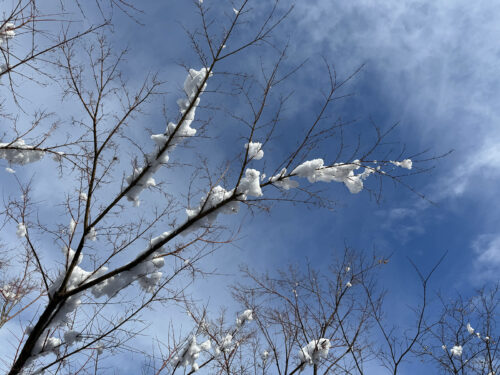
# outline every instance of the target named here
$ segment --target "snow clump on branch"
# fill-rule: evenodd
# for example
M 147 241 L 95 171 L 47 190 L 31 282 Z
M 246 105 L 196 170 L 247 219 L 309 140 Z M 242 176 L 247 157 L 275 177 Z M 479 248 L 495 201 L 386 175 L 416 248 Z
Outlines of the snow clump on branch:
M 363 172 L 357 175 L 354 174 L 354 171 L 360 168 L 360 160 L 355 160 L 351 163 L 336 163 L 332 166 L 324 166 L 324 162 L 323 159 L 315 159 L 313 160 L 307 161 L 296 167 L 291 174 L 296 175 L 300 177 L 307 178 L 310 183 L 321 181 L 326 182 L 336 181 L 337 182 L 343 182 L 352 194 L 358 194 L 363 188 L 363 182 L 370 174 L 374 173 L 375 170 L 371 168 L 365 168 Z
M 454 345 L 450 351 L 451 355 L 457 357 L 461 357 L 462 355 L 463 350 L 462 346 L 458 345 L 455 346 Z
M 283 177 L 285 176 L 287 171 L 284 167 L 280 172 L 274 176 L 270 177 L 269 180 L 272 184 L 281 188 L 287 190 L 298 187 L 299 185 L 298 181 L 292 180 L 288 177 Z
M 19 297 L 18 289 L 15 285 L 11 284 L 6 284 L 2 287 L 0 287 L 0 296 L 6 301 L 14 301 L 18 299 Z
M 22 223 L 18 223 L 16 233 L 17 237 L 22 238 L 26 236 L 27 232 L 26 226 Z
M 245 176 L 241 179 L 236 193 L 241 194 L 241 199 L 246 200 L 248 196 L 259 197 L 263 195 L 260 185 L 260 171 L 253 169 L 248 168 L 245 172 Z
M 300 350 L 298 354 L 300 362 L 304 364 L 315 365 L 319 364 L 320 361 L 327 358 L 331 345 L 329 339 L 323 338 L 318 339 L 320 340 L 314 340 L 310 342 L 304 347 Z
M 196 362 L 202 350 L 208 350 L 211 348 L 211 344 L 209 340 L 206 341 L 199 345 L 197 343 L 196 337 L 193 337 L 189 343 L 184 349 L 181 355 L 176 355 L 173 359 L 172 363 L 174 367 L 180 366 L 185 367 L 191 366 L 192 371 L 198 371 L 199 366 Z
M 205 197 L 201 199 L 200 205 L 198 207 L 191 209 L 186 209 L 186 213 L 189 221 L 201 213 L 210 209 L 225 201 L 230 199 L 234 193 L 234 189 L 229 191 L 218 185 L 213 187 Z M 213 212 L 198 220 L 189 227 L 188 231 L 183 234 L 188 234 L 188 232 L 196 230 L 203 226 L 212 224 L 216 219 L 219 213 L 228 214 L 236 214 L 239 210 L 238 201 L 232 201 Z
M 246 310 L 240 314 L 236 320 L 236 326 L 239 327 L 243 326 L 244 325 L 246 321 L 252 321 L 253 319 L 253 310 L 249 309 Z
M 248 168 L 245 172 L 245 176 L 241 178 L 240 182 L 236 191 L 236 196 L 233 189 L 228 191 L 219 185 L 212 188 L 209 192 L 201 201 L 198 207 L 191 209 L 186 209 L 186 213 L 189 220 L 193 219 L 200 214 L 209 210 L 226 201 L 228 201 L 220 207 L 194 223 L 184 233 L 185 236 L 190 232 L 196 230 L 205 225 L 205 226 L 214 223 L 220 213 L 227 214 L 236 214 L 239 210 L 239 201 L 245 201 L 249 196 L 258 197 L 263 195 L 260 183 L 260 171 Z M 232 197 L 235 199 L 231 201 Z
M 150 293 L 154 291 L 155 287 L 161 279 L 162 273 L 157 270 L 164 266 L 164 258 L 155 252 L 150 255 L 146 260 L 140 263 L 128 271 L 125 271 L 111 277 L 96 285 L 92 289 L 92 294 L 97 298 L 105 295 L 111 298 L 121 290 L 135 281 L 138 280 L 139 285 L 143 291 Z M 167 237 L 170 232 L 166 232 L 161 235 L 151 240 L 150 245 L 145 252 Z M 103 266 L 104 271 L 108 270 Z
M 216 356 L 220 355 L 221 352 L 226 352 L 231 350 L 232 349 L 233 339 L 233 335 L 229 333 L 224 337 L 222 344 L 221 345 L 216 347 L 215 350 L 215 354 Z
M 412 160 L 408 159 L 406 159 L 400 162 L 398 161 L 390 161 L 393 165 L 404 168 L 410 170 L 412 169 Z
M 361 167 L 361 160 L 355 160 L 351 163 L 336 163 L 331 166 L 325 166 L 323 159 L 313 159 L 305 162 L 296 167 L 288 177 L 286 167 L 277 174 L 269 178 L 269 182 L 278 187 L 288 190 L 299 186 L 298 182 L 289 177 L 294 176 L 307 178 L 310 183 L 322 181 L 327 182 L 335 181 L 344 183 L 352 194 L 358 194 L 363 188 L 363 181 L 370 175 L 376 172 L 379 168 L 365 167 L 363 173 L 355 174 L 353 172 Z M 239 202 L 247 200 L 248 196 L 259 197 L 263 195 L 260 178 L 261 172 L 255 169 L 247 168 L 244 175 L 239 181 L 235 194 L 233 189 L 228 191 L 219 185 L 213 187 L 201 201 L 198 207 L 186 210 L 188 220 L 192 220 L 202 213 L 212 209 L 220 204 L 219 207 L 190 225 L 183 235 L 198 229 L 203 226 L 212 224 L 216 219 L 219 213 L 230 214 L 237 213 L 239 209 Z M 254 157 L 261 151 L 261 143 L 251 143 L 244 146 L 248 149 L 249 158 Z M 405 159 L 404 164 L 411 164 L 411 160 Z M 261 176 L 265 179 L 265 173 Z
M 183 87 L 186 97 L 180 98 L 177 102 L 182 118 L 181 122 L 177 124 L 170 122 L 167 126 L 165 133 L 152 135 L 151 138 L 156 144 L 156 150 L 146 156 L 147 167 L 135 168 L 132 174 L 125 179 L 129 186 L 136 180 L 135 184 L 126 194 L 128 201 L 133 201 L 136 206 L 140 205 L 139 196 L 144 189 L 157 185 L 153 177 L 156 172 L 161 168 L 162 164 L 166 164 L 169 159 L 168 152 L 172 150 L 183 138 L 191 137 L 196 134 L 196 129 L 190 127 L 194 120 L 196 109 L 200 101 L 199 97 L 206 88 L 206 81 L 212 74 L 208 68 L 203 68 L 198 71 L 190 68 Z M 146 172 L 142 172 L 147 168 Z
M 251 142 L 245 144 L 245 149 L 248 149 L 248 159 L 251 160 L 260 160 L 262 159 L 264 155 L 264 151 L 262 149 L 262 143 L 258 142 Z
M 97 240 L 97 232 L 94 227 L 91 227 L 89 231 L 86 236 L 86 240 L 87 239 L 94 242 Z
M 164 259 L 156 253 L 154 253 L 145 260 L 130 270 L 115 275 L 96 285 L 91 288 L 91 293 L 97 298 L 104 296 L 112 297 L 122 289 L 138 279 L 139 286 L 146 292 L 153 292 L 160 280 L 163 273 L 156 271 L 160 268 L 164 266 Z M 70 323 L 72 318 L 72 314 L 81 303 L 82 292 L 73 295 L 67 298 L 64 303 L 53 318 L 49 326 L 45 328 L 44 332 L 32 352 L 31 360 L 34 360 L 37 356 L 47 354 L 58 349 L 61 344 L 60 338 L 48 337 L 48 333 L 55 328 Z M 107 267 L 102 267 L 93 272 L 86 271 L 79 266 L 83 258 L 82 254 L 80 253 L 75 265 L 70 274 L 66 284 L 66 289 L 70 291 L 85 283 L 98 278 L 103 275 L 108 271 Z M 64 344 L 70 345 L 75 341 L 79 341 L 81 337 L 78 331 L 71 330 L 64 333 Z M 49 289 L 49 295 L 54 295 L 61 285 L 66 276 L 66 272 L 62 272 Z M 65 256 L 68 267 L 77 253 L 72 249 L 65 247 L 62 249 Z M 152 239 L 149 246 L 146 251 L 170 234 L 167 232 L 156 238 Z
M 26 164 L 36 162 L 43 158 L 46 152 L 37 150 L 33 150 L 34 146 L 26 145 L 24 139 L 19 139 L 15 141 L 10 143 L 0 143 L 0 159 L 5 159 L 11 164 L 25 165 Z
M 15 33 L 15 25 L 10 22 L 6 22 L 0 29 L 0 48 L 4 42 L 5 43 L 8 39 L 12 39 L 16 34 Z

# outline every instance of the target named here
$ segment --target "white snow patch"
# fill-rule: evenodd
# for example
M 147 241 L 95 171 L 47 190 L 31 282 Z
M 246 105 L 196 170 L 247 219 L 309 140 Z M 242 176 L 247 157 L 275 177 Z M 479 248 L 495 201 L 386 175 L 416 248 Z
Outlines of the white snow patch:
M 360 161 L 356 160 L 351 163 L 337 163 L 332 166 L 324 166 L 324 162 L 323 159 L 314 159 L 303 163 L 294 169 L 291 174 L 296 175 L 300 177 L 307 178 L 310 183 L 319 182 L 317 181 L 329 182 L 334 181 L 344 183 L 351 193 L 354 194 L 359 193 L 363 188 L 363 182 L 370 174 L 374 173 L 374 170 L 370 168 L 366 168 L 361 174 L 355 175 L 354 171 L 360 168 Z
M 192 371 L 196 371 L 199 369 L 199 365 L 196 362 L 202 350 L 208 350 L 211 348 L 211 344 L 209 340 L 208 340 L 198 346 L 197 342 L 196 337 L 193 337 L 187 346 L 186 345 L 181 354 L 174 357 L 172 361 L 173 366 L 191 367 Z
M 274 185 L 284 189 L 287 190 L 298 187 L 299 183 L 296 181 L 292 180 L 288 177 L 283 177 L 285 176 L 287 171 L 285 167 L 277 174 L 269 178 L 269 181 Z
M 458 357 L 462 356 L 463 349 L 462 346 L 458 345 L 454 346 L 453 347 L 450 351 L 450 352 L 453 356 Z
M 6 22 L 0 29 L 0 47 L 9 39 L 11 39 L 16 35 L 15 30 L 15 25 L 10 22 Z
M 0 159 L 5 159 L 11 164 L 24 165 L 30 163 L 36 162 L 43 158 L 45 152 L 37 150 L 33 150 L 34 146 L 26 145 L 24 139 L 19 139 L 14 142 L 10 143 L 0 143 Z
M 97 232 L 94 227 L 91 227 L 89 231 L 86 236 L 86 239 L 90 240 L 95 242 L 97 239 Z
M 15 285 L 9 284 L 5 284 L 4 286 L 0 288 L 0 295 L 7 301 L 14 301 L 19 298 L 18 297 L 17 289 Z
M 245 176 L 241 180 L 237 190 L 237 192 L 242 194 L 242 199 L 245 200 L 247 199 L 247 196 L 259 197 L 263 195 L 260 185 L 260 172 L 257 170 L 248 168 L 245 172 Z
M 190 127 L 195 117 L 195 112 L 200 100 L 199 95 L 196 97 L 198 92 L 202 93 L 206 88 L 206 83 L 202 83 L 212 74 L 207 68 L 203 68 L 198 71 L 191 68 L 184 82 L 184 87 L 185 98 L 180 98 L 177 102 L 181 114 L 184 118 L 181 124 L 177 124 L 170 122 L 167 126 L 165 133 L 152 135 L 151 138 L 156 144 L 156 150 L 146 156 L 147 171 L 143 174 L 131 189 L 126 194 L 127 199 L 134 202 L 135 207 L 140 205 L 139 196 L 144 189 L 157 185 L 153 177 L 156 172 L 160 169 L 162 165 L 167 163 L 169 159 L 168 153 L 184 138 L 191 137 L 196 134 L 196 129 Z M 128 186 L 140 176 L 144 169 L 144 168 L 135 168 L 132 174 L 126 178 Z M 169 148 L 164 148 L 170 138 Z
M 248 158 L 251 160 L 258 160 L 262 159 L 264 155 L 264 151 L 262 149 L 262 143 L 258 142 L 251 142 L 245 144 L 245 148 L 248 149 Z
M 236 320 L 236 326 L 239 327 L 243 326 L 244 325 L 246 321 L 252 321 L 253 319 L 253 310 L 249 309 L 246 310 L 240 314 Z
M 305 363 L 311 365 L 315 365 L 319 364 L 322 359 L 326 359 L 328 355 L 331 345 L 329 339 L 323 338 L 318 339 L 320 340 L 314 340 L 310 342 L 298 352 L 299 359 L 301 363 Z
M 22 223 L 18 223 L 16 233 L 17 237 L 22 238 L 26 236 L 27 232 L 26 226 Z
M 73 218 L 72 217 L 70 221 L 69 228 L 70 234 L 73 234 L 76 228 L 77 224 Z
M 232 190 L 228 191 L 219 185 L 217 185 L 211 189 L 211 190 L 201 201 L 198 207 L 191 209 L 186 209 L 186 213 L 188 217 L 188 220 L 192 219 L 201 213 L 210 209 L 216 206 L 225 200 L 229 199 L 233 195 L 234 191 Z M 199 220 L 189 227 L 189 229 L 182 234 L 186 235 L 190 232 L 196 230 L 205 225 L 209 225 L 215 222 L 219 213 L 228 214 L 236 214 L 239 210 L 239 202 L 235 201 L 232 201 L 223 206 Z
M 393 165 L 404 168 L 410 170 L 412 169 L 412 160 L 410 159 L 405 159 L 401 161 L 390 161 Z
M 81 341 L 82 337 L 80 336 L 80 332 L 72 330 L 64 332 L 64 336 L 63 334 L 65 344 L 70 345 L 71 345 L 75 342 Z

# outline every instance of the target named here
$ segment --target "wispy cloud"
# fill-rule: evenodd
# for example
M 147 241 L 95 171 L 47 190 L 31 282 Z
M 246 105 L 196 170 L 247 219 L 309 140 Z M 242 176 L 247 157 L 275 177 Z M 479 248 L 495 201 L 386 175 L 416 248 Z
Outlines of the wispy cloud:
M 379 210 L 376 215 L 381 218 L 380 223 L 380 227 L 392 235 L 399 242 L 404 244 L 416 235 L 424 234 L 425 230 L 425 226 L 423 225 L 418 207 L 413 207 L 410 206 L 406 207 L 399 207 L 386 210 Z
M 435 195 L 438 199 L 459 197 L 467 193 L 472 193 L 479 197 L 483 197 L 487 194 L 492 193 L 496 193 L 498 188 L 498 180 L 500 176 L 500 141 L 496 142 L 486 141 L 487 144 L 478 146 L 470 152 L 466 160 L 459 162 L 450 172 L 439 179 L 434 186 L 435 191 Z
M 302 37 L 311 41 L 304 44 L 304 53 L 312 53 L 319 43 L 323 44 L 329 57 L 346 70 L 351 69 L 367 61 L 367 82 L 377 85 L 377 94 L 383 96 L 387 106 L 383 108 L 388 117 L 402 122 L 408 137 L 413 139 L 414 146 L 425 148 L 430 146 L 441 151 L 457 150 L 452 156 L 440 164 L 443 178 L 436 179 L 441 199 L 463 194 L 477 186 L 477 182 L 494 178 L 498 180 L 500 165 L 500 109 L 496 102 L 499 94 L 500 78 L 498 67 L 500 24 L 496 21 L 500 15 L 500 3 L 491 1 L 477 1 L 432 2 L 425 0 L 402 2 L 398 0 L 342 2 L 317 0 L 298 4 L 299 25 Z M 486 185 L 481 188 L 494 189 L 494 185 Z
M 498 280 L 498 275 L 500 268 L 500 233 L 494 234 L 483 234 L 477 237 L 472 246 L 475 254 L 475 258 L 473 266 L 473 272 L 472 279 L 477 282 L 492 281 Z

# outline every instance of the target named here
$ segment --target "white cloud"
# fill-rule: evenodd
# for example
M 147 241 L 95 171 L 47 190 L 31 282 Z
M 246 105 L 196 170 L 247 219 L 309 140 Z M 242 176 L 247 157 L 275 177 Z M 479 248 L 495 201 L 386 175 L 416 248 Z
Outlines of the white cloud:
M 392 220 L 397 220 L 410 217 L 413 217 L 417 214 L 415 209 L 405 208 L 399 207 L 401 208 L 394 208 L 388 211 L 388 218 Z
M 436 191 L 435 195 L 440 199 L 451 197 L 457 197 L 469 192 L 473 193 L 480 197 L 487 193 L 496 193 L 498 188 L 498 179 L 500 176 L 500 140 L 495 142 L 489 141 L 487 145 L 482 145 L 472 150 L 465 160 L 461 161 L 453 168 L 451 172 L 439 179 L 434 187 Z
M 477 237 L 475 241 L 473 242 L 472 247 L 476 256 L 473 266 L 473 280 L 480 282 L 481 281 L 491 280 L 493 281 L 498 280 L 498 273 L 500 269 L 500 233 L 494 234 L 483 234 Z
M 500 173 L 500 107 L 496 104 L 500 93 L 500 71 L 498 64 L 500 29 L 500 3 L 492 1 L 471 2 L 467 0 L 445 1 L 418 0 L 410 2 L 396 0 L 341 2 L 332 2 L 328 0 L 312 0 L 297 3 L 298 29 L 310 43 L 302 46 L 303 53 L 314 54 L 319 43 L 328 46 L 328 55 L 341 71 L 348 72 L 367 61 L 365 82 L 377 85 L 377 92 L 389 103 L 384 110 L 389 119 L 400 120 L 415 147 L 431 147 L 438 152 L 445 152 L 454 148 L 456 152 L 438 164 L 442 178 L 436 179 L 438 198 L 459 196 L 475 188 L 494 190 L 497 184 L 482 184 L 488 180 L 498 180 Z
M 423 218 L 420 214 L 419 208 L 415 205 L 413 206 L 393 208 L 388 210 L 378 210 L 377 215 L 381 217 L 380 223 L 380 227 L 392 234 L 392 236 L 400 242 L 405 243 L 415 236 L 423 234 L 425 232 L 425 228 L 422 222 Z

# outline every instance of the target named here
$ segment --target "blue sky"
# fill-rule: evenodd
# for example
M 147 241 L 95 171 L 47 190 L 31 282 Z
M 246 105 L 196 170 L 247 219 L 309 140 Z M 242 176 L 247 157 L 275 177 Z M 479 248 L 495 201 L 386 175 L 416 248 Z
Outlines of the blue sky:
M 409 266 L 406 256 L 411 257 L 424 269 L 432 264 L 447 250 L 446 266 L 433 281 L 436 288 L 467 290 L 497 278 L 494 271 L 500 264 L 498 242 L 500 217 L 494 205 L 500 175 L 498 166 L 500 134 L 496 102 L 500 75 L 496 65 L 500 50 L 496 43 L 500 29 L 493 16 L 500 13 L 500 6 L 493 2 L 481 1 L 473 4 L 466 1 L 444 2 L 417 1 L 413 2 L 384 1 L 374 5 L 369 1 L 341 2 L 312 1 L 297 4 L 289 20 L 276 34 L 278 40 L 290 40 L 290 59 L 293 64 L 309 58 L 309 63 L 289 84 L 295 91 L 287 121 L 300 120 L 312 115 L 315 108 L 315 91 L 324 76 L 320 60 L 322 56 L 334 63 L 339 75 L 347 75 L 364 63 L 365 67 L 353 80 L 345 92 L 355 93 L 353 97 L 340 103 L 336 109 L 345 119 L 356 119 L 362 130 L 371 118 L 382 127 L 400 121 L 400 125 L 394 138 L 406 146 L 410 153 L 430 149 L 429 155 L 444 153 L 453 149 L 453 154 L 433 163 L 435 168 L 429 173 L 411 178 L 410 184 L 437 204 L 431 206 L 402 187 L 386 183 L 383 200 L 379 205 L 369 199 L 367 194 L 354 195 L 332 186 L 340 204 L 334 212 L 296 207 L 278 206 L 270 215 L 260 214 L 249 222 L 247 238 L 238 243 L 239 249 L 230 248 L 223 251 L 235 256 L 224 257 L 230 268 L 241 262 L 252 262 L 272 268 L 283 258 L 300 261 L 306 253 L 313 262 L 317 255 L 343 246 L 344 241 L 359 249 L 376 247 L 394 253 L 389 272 L 396 278 L 408 274 Z M 171 11 L 167 17 L 179 14 L 182 21 L 191 24 L 191 8 L 187 5 Z M 184 51 L 181 35 L 178 39 L 166 33 L 173 41 L 173 52 Z M 152 61 L 168 61 L 172 56 L 160 54 L 152 56 Z M 255 240 L 252 230 L 267 234 Z M 173 26 L 168 17 L 164 22 L 170 30 Z
M 389 290 L 389 300 L 396 308 L 393 313 L 405 322 L 406 306 L 418 300 L 418 284 L 407 257 L 424 270 L 428 269 L 447 251 L 447 257 L 432 283 L 432 290 L 471 293 L 476 287 L 497 281 L 500 266 L 500 212 L 496 207 L 500 173 L 500 106 L 500 71 L 498 64 L 500 53 L 500 4 L 495 1 L 409 1 L 387 0 L 376 2 L 366 0 L 346 1 L 313 0 L 298 2 L 291 16 L 275 33 L 276 44 L 290 42 L 288 68 L 307 59 L 308 63 L 281 88 L 295 91 L 283 116 L 290 129 L 299 130 L 317 109 L 319 88 L 326 82 L 322 57 L 334 64 L 340 77 L 349 75 L 362 64 L 366 64 L 344 90 L 354 95 L 336 104 L 334 114 L 355 121 L 364 137 L 371 119 L 383 128 L 401 122 L 391 139 L 400 143 L 397 148 L 405 147 L 410 155 L 430 148 L 428 156 L 454 151 L 451 155 L 431 163 L 433 171 L 408 178 L 408 183 L 435 203 L 429 204 L 403 187 L 385 181 L 382 201 L 378 204 L 365 192 L 353 196 L 342 186 L 324 185 L 339 203 L 334 211 L 278 204 L 271 213 L 240 214 L 222 219 L 230 224 L 245 220 L 246 226 L 235 246 L 224 247 L 206 261 L 206 268 L 215 268 L 227 275 L 204 280 L 193 287 L 192 294 L 206 301 L 208 296 L 214 311 L 227 302 L 229 294 L 227 285 L 237 278 L 238 266 L 243 263 L 262 271 L 272 271 L 288 262 L 303 264 L 305 257 L 320 269 L 325 256 L 347 244 L 369 253 L 374 247 L 385 254 L 393 254 L 381 281 Z M 117 12 L 112 42 L 117 46 L 127 45 L 131 51 L 123 69 L 132 83 L 139 82 L 147 71 L 159 71 L 161 78 L 167 80 L 167 102 L 172 108 L 186 73 L 175 64 L 180 60 L 194 68 L 200 68 L 180 25 L 190 28 L 199 23 L 192 2 L 178 0 L 166 2 L 150 1 L 141 2 L 141 26 Z M 274 54 L 260 50 L 251 50 L 230 63 L 229 67 L 256 72 L 260 58 L 268 64 Z M 223 160 L 234 148 L 219 143 L 225 141 L 223 137 L 209 141 L 203 150 L 210 154 L 213 162 Z M 163 131 L 164 123 L 157 102 L 147 117 L 148 126 L 158 132 Z M 222 134 L 233 125 L 222 117 L 216 117 L 213 126 Z M 279 141 L 264 156 L 270 160 L 282 151 Z M 290 144 L 293 133 L 282 131 L 282 145 Z M 132 131 L 147 142 L 148 135 L 138 126 Z M 220 99 L 238 110 L 243 103 Z M 225 9 L 217 2 L 217 8 L 231 16 L 231 7 Z M 327 145 L 324 151 L 332 153 L 333 145 Z M 2 183 L 11 177 L 2 172 Z M 172 185 L 173 191 L 181 191 L 182 186 Z M 45 191 L 42 181 L 37 189 Z M 150 319 L 164 319 L 153 314 Z M 207 6 L 216 1 L 204 0 Z
M 389 289 L 389 304 L 394 307 L 392 316 L 404 324 L 408 314 L 407 306 L 416 303 L 419 295 L 417 279 L 408 261 L 408 256 L 423 270 L 429 269 L 447 251 L 445 262 L 433 279 L 431 288 L 436 291 L 472 293 L 475 288 L 498 280 L 497 271 L 500 267 L 500 214 L 495 205 L 500 179 L 500 135 L 498 99 L 500 92 L 500 72 L 498 68 L 500 25 L 496 21 L 500 15 L 500 5 L 492 1 L 460 1 L 449 2 L 388 0 L 383 2 L 355 1 L 344 2 L 316 1 L 298 2 L 289 20 L 276 33 L 276 40 L 290 41 L 290 64 L 308 59 L 308 63 L 287 85 L 294 93 L 286 120 L 297 123 L 311 115 L 315 108 L 318 87 L 324 80 L 321 56 L 333 63 L 340 76 L 346 76 L 363 63 L 364 67 L 345 90 L 355 95 L 337 105 L 336 112 L 347 120 L 356 119 L 362 130 L 371 118 L 382 127 L 401 122 L 393 139 L 401 141 L 410 153 L 430 149 L 429 156 L 455 150 L 452 154 L 433 163 L 432 172 L 409 179 L 409 183 L 435 203 L 428 204 L 401 186 L 386 182 L 382 202 L 377 205 L 367 194 L 351 195 L 346 190 L 331 186 L 340 205 L 333 212 L 296 206 L 279 205 L 270 213 L 244 218 L 249 223 L 237 245 L 221 249 L 210 261 L 210 265 L 232 276 L 205 280 L 192 291 L 201 299 L 209 295 L 211 306 L 223 305 L 229 295 L 227 284 L 237 274 L 238 264 L 248 264 L 256 269 L 273 271 L 287 262 L 302 263 L 306 257 L 320 268 L 326 254 L 347 244 L 368 252 L 375 248 L 393 255 L 383 277 L 383 285 Z M 176 3 L 163 6 L 169 10 L 158 22 L 151 18 L 146 27 L 155 30 L 164 26 L 169 30 L 163 34 L 151 32 L 153 41 L 160 39 L 172 43 L 169 53 L 156 53 L 159 42 L 143 45 L 141 52 L 151 57 L 152 63 L 163 64 L 172 60 L 172 54 L 189 53 L 172 17 L 189 25 L 196 23 L 190 5 Z M 149 45 L 155 53 L 148 52 Z

